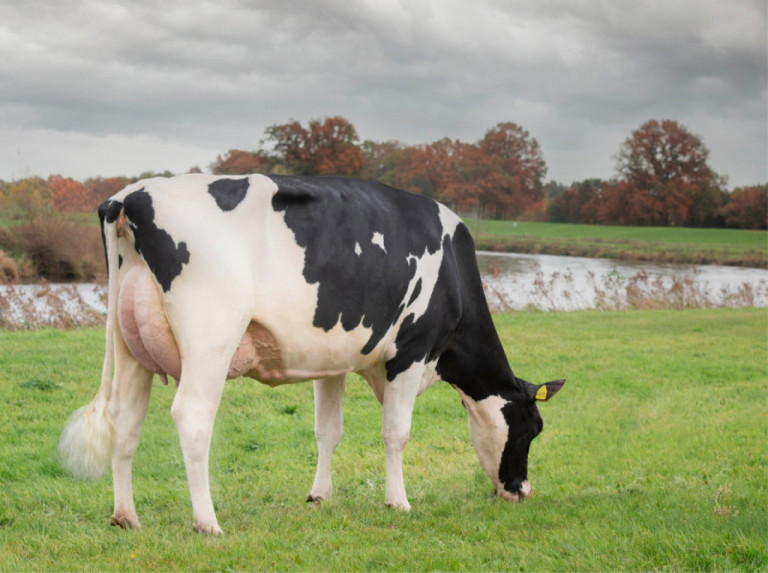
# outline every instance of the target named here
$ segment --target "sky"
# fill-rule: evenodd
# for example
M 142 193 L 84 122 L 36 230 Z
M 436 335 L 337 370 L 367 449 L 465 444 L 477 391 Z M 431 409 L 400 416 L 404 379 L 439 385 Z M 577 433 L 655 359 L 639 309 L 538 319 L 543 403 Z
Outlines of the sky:
M 514 121 L 538 141 L 548 168 L 546 179 L 563 183 L 615 176 L 615 156 L 624 140 L 648 119 L 673 119 L 698 136 L 710 151 L 709 166 L 728 179 L 729 188 L 768 182 L 768 45 L 765 0 L 164 0 L 0 0 L 0 179 L 10 181 L 34 175 L 58 174 L 81 180 L 97 176 L 135 176 L 147 171 L 183 173 L 196 166 L 207 172 L 217 156 L 231 149 L 257 150 L 269 125 L 340 115 L 354 125 L 361 140 L 427 143 L 446 137 L 474 143 L 499 122 Z

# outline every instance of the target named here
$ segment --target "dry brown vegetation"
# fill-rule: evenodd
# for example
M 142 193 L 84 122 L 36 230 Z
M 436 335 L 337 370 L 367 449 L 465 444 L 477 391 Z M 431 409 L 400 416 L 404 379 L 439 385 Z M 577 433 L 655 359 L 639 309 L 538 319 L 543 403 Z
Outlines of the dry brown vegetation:
M 49 280 L 64 281 L 88 281 L 93 280 L 104 273 L 104 256 L 100 233 L 97 227 L 83 226 L 59 217 L 39 218 L 8 228 L 0 228 L 0 245 L 6 252 L 0 259 L 0 283 L 6 277 L 6 282 L 27 281 L 42 277 Z M 3 263 L 7 258 L 11 261 Z
M 0 284 L 11 284 L 17 281 L 19 277 L 18 267 L 15 260 L 8 256 L 4 251 L 0 250 Z
M 668 276 L 652 275 L 642 270 L 626 277 L 615 271 L 599 276 L 592 272 L 588 273 L 586 297 L 594 301 L 582 306 L 601 311 L 642 310 L 680 310 L 698 308 L 743 308 L 757 306 L 768 297 L 768 283 L 763 279 L 756 285 L 746 282 L 716 291 L 710 289 L 706 281 L 697 280 L 696 276 L 673 274 Z M 534 296 L 522 307 L 528 310 L 567 310 L 570 306 L 570 298 L 578 298 L 574 293 L 574 277 L 571 271 L 555 272 L 548 275 L 538 267 L 532 284 Z M 521 309 L 519 301 L 515 300 L 495 280 L 501 272 L 500 268 L 493 266 L 483 279 L 486 296 L 493 311 L 504 312 Z M 517 279 L 508 279 L 514 284 Z
M 9 286 L 0 288 L 0 329 L 15 330 L 25 330 L 49 327 L 64 329 L 86 326 L 102 326 L 105 322 L 105 314 L 96 309 L 84 296 L 76 284 L 62 285 L 50 285 L 44 279 L 39 285 Z M 106 306 L 106 286 L 103 281 L 89 286 L 95 297 L 101 300 L 102 305 Z

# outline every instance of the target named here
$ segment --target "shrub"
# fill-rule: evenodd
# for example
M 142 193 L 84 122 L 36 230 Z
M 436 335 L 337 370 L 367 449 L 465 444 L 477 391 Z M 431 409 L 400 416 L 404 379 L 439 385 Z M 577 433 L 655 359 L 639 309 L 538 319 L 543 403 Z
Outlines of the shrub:
M 4 251 L 0 250 L 0 284 L 10 284 L 16 282 L 19 277 L 18 267 L 15 260 L 6 254 Z
M 725 221 L 727 226 L 749 229 L 768 229 L 768 185 L 758 185 L 756 186 L 739 188 L 734 190 L 728 203 L 720 210 L 720 214 L 725 217 Z
M 0 230 L 0 245 L 13 253 L 16 258 L 26 258 L 30 263 L 29 268 L 20 273 L 26 278 L 31 278 L 29 274 L 55 280 L 90 280 L 104 273 L 103 249 L 98 228 L 79 225 L 61 218 L 41 218 L 26 223 Z

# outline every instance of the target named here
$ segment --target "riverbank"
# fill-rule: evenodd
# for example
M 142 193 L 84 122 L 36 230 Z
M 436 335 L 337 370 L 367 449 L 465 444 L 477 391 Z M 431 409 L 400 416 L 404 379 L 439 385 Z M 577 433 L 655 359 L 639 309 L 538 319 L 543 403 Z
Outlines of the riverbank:
M 610 259 L 624 261 L 732 266 L 768 269 L 768 234 L 764 231 L 749 231 L 729 229 L 704 229 L 661 227 L 629 227 L 481 220 L 468 219 L 464 221 L 470 229 L 478 250 Z
M 493 312 L 528 310 L 554 311 L 597 310 L 601 311 L 711 308 L 768 307 L 768 271 L 760 269 L 637 263 L 614 263 L 604 259 L 479 252 L 478 259 L 487 301 Z M 103 325 L 106 311 L 106 283 L 50 284 L 44 281 L 40 284 L 0 286 L 0 329 L 16 330 L 48 327 L 65 328 Z
M 768 307 L 768 269 L 705 265 L 698 266 L 684 264 L 613 261 L 606 259 L 480 251 L 477 257 L 488 303 L 493 311 L 535 310 L 540 311 L 609 310 L 644 310 L 737 307 Z

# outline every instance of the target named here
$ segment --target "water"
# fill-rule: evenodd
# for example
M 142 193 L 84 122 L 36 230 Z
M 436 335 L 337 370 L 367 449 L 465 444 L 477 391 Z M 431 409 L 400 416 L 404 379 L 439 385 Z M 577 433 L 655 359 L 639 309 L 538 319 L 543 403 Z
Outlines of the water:
M 478 262 L 486 287 L 486 295 L 493 309 L 520 309 L 529 307 L 544 310 L 576 310 L 600 307 L 625 308 L 628 286 L 632 294 L 644 294 L 648 297 L 682 297 L 689 301 L 691 306 L 768 306 L 768 270 L 749 268 L 708 265 L 700 266 L 677 264 L 634 263 L 605 259 L 489 252 L 479 251 Z

